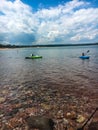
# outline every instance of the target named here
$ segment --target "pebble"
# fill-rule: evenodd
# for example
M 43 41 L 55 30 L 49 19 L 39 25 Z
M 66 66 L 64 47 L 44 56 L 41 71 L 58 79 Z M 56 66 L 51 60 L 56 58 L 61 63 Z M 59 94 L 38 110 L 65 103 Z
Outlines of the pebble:
M 79 123 L 83 123 L 85 121 L 85 117 L 82 115 L 78 115 L 77 119 L 75 120 Z
M 6 99 L 7 98 L 1 97 L 0 98 L 0 103 L 3 103 Z

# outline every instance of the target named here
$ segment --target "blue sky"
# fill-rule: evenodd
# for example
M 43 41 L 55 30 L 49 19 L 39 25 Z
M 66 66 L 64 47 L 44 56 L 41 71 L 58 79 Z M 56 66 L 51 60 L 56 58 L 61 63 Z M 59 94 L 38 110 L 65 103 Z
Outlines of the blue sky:
M 96 0 L 45 0 L 1 0 L 0 3 L 0 43 L 5 44 L 27 45 L 42 44 L 66 44 L 71 43 L 69 44 L 83 43 L 87 43 L 98 42 L 98 1 Z

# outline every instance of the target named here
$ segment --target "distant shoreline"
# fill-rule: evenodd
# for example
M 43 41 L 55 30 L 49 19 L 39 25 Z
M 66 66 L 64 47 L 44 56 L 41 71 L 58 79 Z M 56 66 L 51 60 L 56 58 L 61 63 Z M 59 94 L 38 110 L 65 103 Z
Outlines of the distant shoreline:
M 3 49 L 17 48 L 26 48 L 39 47 L 56 47 L 69 46 L 87 46 L 94 45 L 98 45 L 98 43 L 88 43 L 84 44 L 59 44 L 51 45 L 53 44 L 43 45 L 6 45 L 0 44 L 0 50 Z

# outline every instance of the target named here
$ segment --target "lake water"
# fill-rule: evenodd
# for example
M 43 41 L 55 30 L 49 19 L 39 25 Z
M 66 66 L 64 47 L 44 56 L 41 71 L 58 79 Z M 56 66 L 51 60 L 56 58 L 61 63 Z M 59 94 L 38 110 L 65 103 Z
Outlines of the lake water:
M 58 118 L 62 119 L 62 123 L 66 117 L 61 116 L 72 111 L 77 115 L 81 114 L 86 116 L 85 122 L 98 105 L 98 46 L 80 46 L 58 47 L 25 48 L 13 49 L 8 49 L 0 50 L 0 130 L 5 125 L 12 128 L 17 128 L 16 121 L 22 118 L 22 120 L 25 119 L 25 114 L 30 115 L 44 115 L 52 118 L 58 120 Z M 43 56 L 43 58 L 39 59 L 25 59 L 25 57 L 29 56 L 31 53 Z M 81 52 L 87 52 L 87 50 L 90 50 L 88 54 L 90 57 L 90 59 L 83 60 L 78 57 L 83 53 Z M 18 130 L 21 126 L 21 130 L 26 130 L 23 123 L 18 122 Z M 72 120 L 71 124 L 78 126 L 76 120 Z M 58 124 L 57 130 L 65 130 L 59 126 L 62 124 Z M 98 119 L 98 112 L 95 118 Z
M 73 88 L 74 86 L 92 88 L 93 90 L 94 86 L 97 90 L 98 86 L 98 47 L 97 45 L 95 46 L 78 46 L 60 47 L 56 47 L 32 48 L 12 49 L 0 50 L 0 86 L 1 88 L 6 85 L 15 86 L 19 86 L 23 85 L 25 87 L 31 86 L 35 86 L 40 87 L 44 85 L 49 87 L 52 86 L 57 86 L 55 85 L 62 87 L 62 86 L 69 87 L 69 86 Z M 87 52 L 87 50 L 91 50 L 88 54 L 90 57 L 90 59 L 82 60 L 78 57 L 80 56 L 82 52 Z M 41 59 L 25 59 L 25 57 L 30 55 L 32 53 L 43 56 L 43 58 Z

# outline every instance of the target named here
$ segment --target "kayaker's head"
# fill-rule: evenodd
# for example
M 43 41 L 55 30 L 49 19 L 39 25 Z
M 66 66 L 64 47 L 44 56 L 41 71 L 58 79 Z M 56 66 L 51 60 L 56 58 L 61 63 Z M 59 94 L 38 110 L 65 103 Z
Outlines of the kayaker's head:
M 84 52 L 83 51 L 82 56 L 84 56 Z

